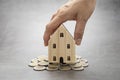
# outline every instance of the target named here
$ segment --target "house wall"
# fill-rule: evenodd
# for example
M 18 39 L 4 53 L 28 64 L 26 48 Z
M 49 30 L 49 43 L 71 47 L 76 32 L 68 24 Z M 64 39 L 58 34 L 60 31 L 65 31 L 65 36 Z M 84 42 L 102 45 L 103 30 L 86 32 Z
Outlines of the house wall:
M 54 36 L 53 34 L 54 38 L 52 38 L 49 40 L 48 51 L 48 55 L 49 57 L 48 58 L 49 62 L 54 63 L 58 63 L 59 62 L 58 58 L 59 60 L 58 55 L 58 48 L 59 50 L 58 41 L 58 35 L 57 37 L 58 33 L 57 31 Z M 56 44 L 56 48 L 53 48 L 53 44 Z M 54 62 L 53 58 L 55 55 L 56 59 Z
M 67 46 L 66 49 L 66 63 L 74 63 L 75 61 L 75 43 L 73 39 L 71 39 L 69 35 L 67 37 L 66 35 L 66 47 L 67 45 L 68 44 L 70 44 L 70 49 L 67 49 Z M 70 56 L 70 62 L 67 58 L 68 56 Z
M 66 32 L 64 28 L 60 27 L 58 31 L 59 33 L 58 40 L 59 38 L 59 59 L 61 56 L 64 60 L 65 62 L 66 54 L 65 56 L 66 53 L 65 52 L 66 48 L 65 50 L 66 46 Z M 60 37 L 60 33 L 61 35 L 63 32 L 63 37 Z
M 60 61 L 60 57 L 62 57 L 65 63 L 74 63 L 75 61 L 75 43 L 73 39 L 72 37 L 71 39 L 71 35 L 67 32 L 65 28 L 61 27 L 51 36 L 51 40 L 50 38 L 48 48 L 49 49 L 49 53 L 48 54 L 49 58 L 49 62 L 54 63 L 59 63 Z M 55 43 L 56 44 L 56 48 L 53 48 L 53 44 Z M 71 48 L 67 48 L 67 44 L 71 45 L 69 47 Z M 56 58 L 55 62 L 53 58 L 55 56 Z M 63 35 L 60 34 L 63 33 Z

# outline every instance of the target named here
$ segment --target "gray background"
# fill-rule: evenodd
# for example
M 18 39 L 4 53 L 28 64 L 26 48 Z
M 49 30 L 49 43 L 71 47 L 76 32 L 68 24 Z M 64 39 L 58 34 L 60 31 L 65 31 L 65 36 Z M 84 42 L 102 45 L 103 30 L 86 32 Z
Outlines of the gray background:
M 97 0 L 96 10 L 95 11 L 88 22 L 86 27 L 85 32 L 81 46 L 76 46 L 76 53 L 87 59 L 88 59 L 90 66 L 84 69 L 86 70 L 82 71 L 55 71 L 51 72 L 47 71 L 42 71 L 42 72 L 31 70 L 33 69 L 27 66 L 31 59 L 32 59 L 40 55 L 47 55 L 47 47 L 44 47 L 43 43 L 43 39 L 42 39 L 45 27 L 45 26 L 49 21 L 51 17 L 52 14 L 63 4 L 67 2 L 67 0 L 0 0 L 0 80 L 120 80 L 120 35 L 120 0 Z M 74 30 L 75 22 L 66 22 L 65 25 L 72 35 L 73 35 Z

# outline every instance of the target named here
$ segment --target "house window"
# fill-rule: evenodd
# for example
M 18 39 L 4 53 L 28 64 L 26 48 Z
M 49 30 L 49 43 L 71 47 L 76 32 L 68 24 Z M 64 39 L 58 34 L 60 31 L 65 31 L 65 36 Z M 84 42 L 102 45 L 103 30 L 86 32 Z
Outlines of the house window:
M 67 44 L 67 49 L 70 49 L 70 44 Z
M 70 61 L 70 56 L 67 56 L 67 61 Z
M 56 44 L 53 44 L 53 48 L 56 48 Z
M 64 37 L 64 34 L 62 33 L 60 33 L 60 37 Z
M 56 61 L 56 56 L 53 56 L 53 61 Z

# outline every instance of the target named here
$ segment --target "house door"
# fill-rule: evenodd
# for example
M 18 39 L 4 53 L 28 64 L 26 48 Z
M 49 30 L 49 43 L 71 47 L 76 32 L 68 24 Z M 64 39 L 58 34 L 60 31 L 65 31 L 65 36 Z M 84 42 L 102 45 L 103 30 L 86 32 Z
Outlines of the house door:
M 59 59 L 60 63 L 64 63 L 64 61 L 63 57 L 60 57 L 60 61 Z

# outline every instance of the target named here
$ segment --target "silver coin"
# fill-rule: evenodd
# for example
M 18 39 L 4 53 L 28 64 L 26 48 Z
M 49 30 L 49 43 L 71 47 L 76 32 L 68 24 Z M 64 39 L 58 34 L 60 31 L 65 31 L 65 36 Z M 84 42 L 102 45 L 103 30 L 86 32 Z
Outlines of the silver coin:
M 80 61 L 80 59 L 76 59 L 75 63 L 79 63 Z
M 44 66 L 35 66 L 33 69 L 37 71 L 41 71 L 46 69 L 46 67 Z
M 79 63 L 81 63 L 83 67 L 88 67 L 88 63 L 87 63 L 83 61 L 81 62 Z
M 58 70 L 58 67 L 54 68 L 56 67 L 52 68 L 54 67 L 47 67 L 46 69 L 49 71 L 53 71 Z
M 76 59 L 81 59 L 83 57 L 76 55 Z
M 35 58 L 31 60 L 31 63 L 35 63 L 38 62 L 37 58 Z
M 31 63 L 27 66 L 34 67 L 38 65 L 38 63 Z
M 48 64 L 48 67 L 55 68 L 56 68 L 60 65 L 56 64 Z
M 84 70 L 84 66 L 83 68 L 82 66 L 77 68 L 72 68 L 72 70 L 79 71 L 80 71 Z
M 82 64 L 81 63 L 77 63 L 73 65 L 70 66 L 73 68 L 77 68 L 82 66 Z
M 40 56 L 36 58 L 38 59 L 36 60 L 41 61 L 45 61 L 43 60 L 48 61 L 48 57 L 43 55 Z
M 80 61 L 84 61 L 84 62 L 88 63 L 88 60 L 84 59 L 80 59 Z
M 62 71 L 71 70 L 71 66 L 69 65 L 65 66 L 61 66 L 60 64 L 59 69 L 60 70 L 64 70 Z
M 38 63 L 38 65 L 43 66 L 47 66 L 49 63 L 50 62 L 42 61 Z

